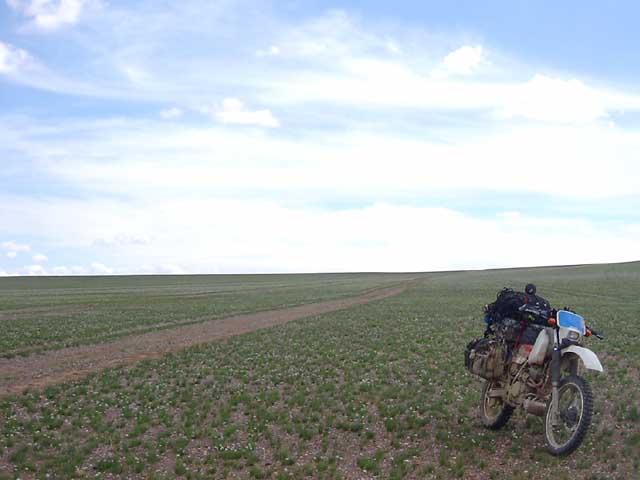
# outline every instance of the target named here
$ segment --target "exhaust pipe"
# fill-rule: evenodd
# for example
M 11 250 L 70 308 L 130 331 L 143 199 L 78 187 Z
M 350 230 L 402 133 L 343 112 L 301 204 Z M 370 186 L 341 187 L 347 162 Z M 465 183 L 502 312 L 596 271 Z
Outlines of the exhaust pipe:
M 528 413 L 539 416 L 544 416 L 546 411 L 546 404 L 544 403 L 529 399 L 525 399 L 523 404 L 524 408 Z

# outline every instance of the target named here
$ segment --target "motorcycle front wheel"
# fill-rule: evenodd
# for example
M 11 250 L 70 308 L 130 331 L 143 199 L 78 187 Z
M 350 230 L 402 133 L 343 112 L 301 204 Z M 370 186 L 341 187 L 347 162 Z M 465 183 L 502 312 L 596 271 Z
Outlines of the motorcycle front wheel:
M 507 423 L 513 412 L 514 408 L 503 401 L 501 397 L 492 395 L 492 392 L 501 387 L 496 382 L 486 381 L 482 390 L 480 406 L 481 420 L 485 427 L 494 430 L 498 430 Z
M 550 400 L 546 410 L 545 419 L 545 434 L 547 446 L 550 453 L 557 456 L 569 454 L 580 446 L 590 426 L 593 412 L 593 399 L 590 387 L 586 380 L 576 374 L 561 379 L 558 391 L 558 408 L 556 413 L 553 408 L 553 402 Z

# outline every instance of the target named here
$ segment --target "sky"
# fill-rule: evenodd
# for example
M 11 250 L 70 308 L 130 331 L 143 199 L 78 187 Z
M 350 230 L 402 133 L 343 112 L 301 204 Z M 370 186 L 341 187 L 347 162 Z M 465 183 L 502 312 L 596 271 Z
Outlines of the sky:
M 0 275 L 30 275 L 426 271 L 640 260 L 640 37 L 636 23 L 640 10 L 638 2 L 559 1 L 353 1 L 348 2 L 219 0 L 215 1 L 0 0 Z

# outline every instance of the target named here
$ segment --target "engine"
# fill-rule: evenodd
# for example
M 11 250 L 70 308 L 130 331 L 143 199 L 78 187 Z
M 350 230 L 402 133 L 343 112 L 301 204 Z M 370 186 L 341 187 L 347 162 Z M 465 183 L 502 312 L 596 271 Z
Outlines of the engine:
M 525 344 L 520 346 L 513 355 L 509 368 L 510 383 L 507 389 L 507 402 L 515 406 L 522 404 L 528 398 L 534 398 L 539 396 L 542 392 L 544 381 L 544 368 L 541 366 L 528 364 L 527 359 L 533 346 Z

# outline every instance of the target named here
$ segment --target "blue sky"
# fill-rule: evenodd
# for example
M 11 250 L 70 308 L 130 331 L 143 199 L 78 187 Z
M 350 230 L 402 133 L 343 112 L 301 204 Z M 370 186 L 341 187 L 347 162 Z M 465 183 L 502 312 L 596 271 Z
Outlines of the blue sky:
M 640 9 L 633 1 L 604 6 L 599 2 L 307 2 L 203 1 L 4 0 L 0 12 L 0 274 L 196 273 L 432 270 L 637 260 L 640 238 L 640 90 L 637 86 L 639 38 L 634 22 Z

